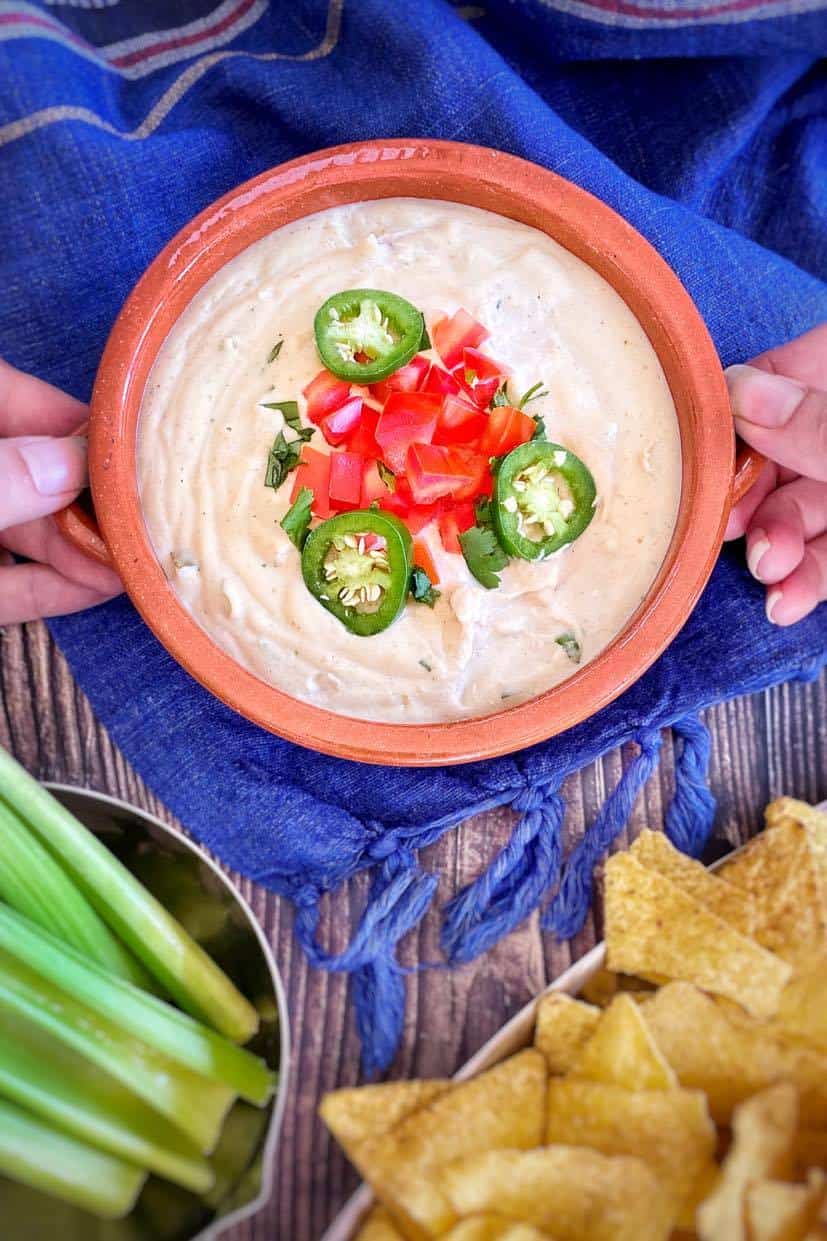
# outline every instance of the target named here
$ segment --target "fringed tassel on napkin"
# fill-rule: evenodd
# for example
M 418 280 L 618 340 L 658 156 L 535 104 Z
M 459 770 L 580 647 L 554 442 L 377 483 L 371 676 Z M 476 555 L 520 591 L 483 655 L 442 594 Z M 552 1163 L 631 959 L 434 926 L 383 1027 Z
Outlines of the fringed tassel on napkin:
M 542 921 L 543 928 L 550 930 L 563 939 L 569 939 L 581 929 L 587 916 L 592 899 L 594 870 L 628 820 L 633 805 L 641 789 L 658 765 L 662 739 L 659 731 L 647 731 L 638 738 L 640 752 L 627 769 L 605 803 L 597 818 L 567 859 L 559 889 Z
M 675 794 L 665 816 L 666 834 L 676 848 L 693 857 L 698 857 L 704 848 L 712 827 L 717 802 L 707 786 L 711 739 L 708 728 L 696 716 L 687 716 L 675 722 L 672 727 L 673 733 L 680 743 L 675 763 Z
M 403 1029 L 406 969 L 396 960 L 399 941 L 419 923 L 432 901 L 439 879 L 420 871 L 414 851 L 439 838 L 448 823 L 441 820 L 422 829 L 381 830 L 368 849 L 376 865 L 364 915 L 348 947 L 341 954 L 328 954 L 316 942 L 321 892 L 306 885 L 296 896 L 296 933 L 312 966 L 335 972 L 349 972 L 366 1075 L 386 1068 L 395 1054 Z M 559 792 L 563 775 L 540 786 L 524 786 L 511 796 L 511 804 L 521 815 L 508 842 L 482 875 L 457 894 L 446 907 L 441 942 L 449 965 L 466 963 L 486 951 L 532 914 L 561 875 L 562 829 L 565 807 Z M 636 738 L 640 749 L 595 820 L 562 867 L 562 879 L 541 924 L 562 938 L 570 938 L 582 928 L 591 905 L 594 871 L 629 818 L 634 801 L 659 763 L 662 739 L 659 730 L 646 730 Z M 698 719 L 689 715 L 672 725 L 678 743 L 675 767 L 676 791 L 666 815 L 666 831 L 677 848 L 696 857 L 702 850 L 710 831 L 716 803 L 706 785 L 710 748 L 709 732 Z
M 591 906 L 594 870 L 628 820 L 634 801 L 659 763 L 661 746 L 661 733 L 647 730 L 637 738 L 641 750 L 625 772 L 595 821 L 566 861 L 560 886 L 542 921 L 543 928 L 552 931 L 562 939 L 569 939 L 581 930 Z M 716 803 L 706 784 L 711 742 L 707 727 L 695 716 L 686 716 L 674 722 L 671 729 L 680 742 L 675 765 L 675 793 L 666 815 L 666 831 L 675 846 L 693 856 L 700 854 L 711 830 Z
M 396 953 L 399 940 L 417 925 L 431 903 L 438 881 L 437 876 L 422 873 L 411 849 L 386 838 L 379 843 L 381 853 L 391 848 L 374 873 L 366 908 L 349 946 L 341 954 L 328 954 L 317 943 L 315 937 L 319 919 L 319 893 L 305 887 L 297 899 L 296 934 L 312 966 L 334 972 L 351 972 L 357 1026 L 362 1046 L 362 1064 L 367 1074 L 386 1068 L 392 1059 L 401 1038 L 404 1016 L 404 975 L 407 971 L 397 962 Z
M 451 965 L 466 963 L 486 951 L 528 917 L 557 878 L 561 859 L 561 830 L 565 809 L 558 786 L 536 788 L 528 787 L 519 793 L 511 803 L 522 815 L 508 843 L 482 875 L 459 893 L 446 907 L 441 942 L 446 957 Z

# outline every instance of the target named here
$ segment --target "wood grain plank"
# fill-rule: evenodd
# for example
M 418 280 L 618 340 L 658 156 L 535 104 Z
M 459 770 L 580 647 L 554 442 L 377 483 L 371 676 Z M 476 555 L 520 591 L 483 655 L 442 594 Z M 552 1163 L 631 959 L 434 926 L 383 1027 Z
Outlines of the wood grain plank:
M 226 1241 L 315 1241 L 356 1184 L 356 1176 L 315 1116 L 322 1091 L 360 1080 L 359 1050 L 345 977 L 309 970 L 292 934 L 292 912 L 284 902 L 248 881 L 234 876 L 272 944 L 286 986 L 294 1051 L 284 1127 L 277 1158 L 276 1189 L 270 1205 L 257 1217 L 228 1232 Z M 111 743 L 42 624 L 8 628 L 0 637 L 0 740 L 36 775 L 107 791 L 149 810 L 180 828 Z M 536 915 L 490 953 L 460 969 L 418 971 L 409 976 L 403 1042 L 388 1076 L 449 1075 L 541 986 L 592 945 L 599 930 L 593 916 L 571 945 L 540 934 Z M 758 827 L 764 802 L 783 791 L 815 801 L 827 797 L 827 676 L 812 684 L 788 684 L 764 694 L 719 705 L 704 714 L 714 740 L 710 779 L 719 802 L 713 839 L 719 849 L 740 842 Z M 439 960 L 440 907 L 463 885 L 472 880 L 507 840 L 515 819 L 511 810 L 503 809 L 472 818 L 421 854 L 422 867 L 441 876 L 436 906 L 401 946 L 400 959 L 406 967 Z M 567 779 L 563 791 L 568 806 L 564 832 L 567 850 L 582 834 L 637 751 L 629 745 Z M 660 769 L 638 797 L 627 829 L 619 835 L 615 847 L 624 847 L 645 824 L 660 824 L 674 788 L 674 753 L 670 734 L 664 737 Z M 358 877 L 325 902 L 318 937 L 331 952 L 343 949 L 364 907 L 367 879 Z

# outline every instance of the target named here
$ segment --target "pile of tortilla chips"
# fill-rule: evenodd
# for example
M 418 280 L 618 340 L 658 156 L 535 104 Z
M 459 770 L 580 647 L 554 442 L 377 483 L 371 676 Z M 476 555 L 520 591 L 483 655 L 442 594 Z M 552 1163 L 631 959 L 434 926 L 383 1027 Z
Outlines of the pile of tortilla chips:
M 678 1241 L 827 1241 L 827 816 L 800 802 L 782 798 L 766 809 L 766 830 L 713 874 L 676 851 L 661 833 L 644 832 L 631 849 L 607 862 L 605 881 L 606 968 L 592 976 L 579 999 L 551 991 L 538 1002 L 534 1045 L 461 1085 L 445 1081 L 396 1082 L 333 1092 L 321 1104 L 321 1115 L 378 1198 L 355 1241 Z

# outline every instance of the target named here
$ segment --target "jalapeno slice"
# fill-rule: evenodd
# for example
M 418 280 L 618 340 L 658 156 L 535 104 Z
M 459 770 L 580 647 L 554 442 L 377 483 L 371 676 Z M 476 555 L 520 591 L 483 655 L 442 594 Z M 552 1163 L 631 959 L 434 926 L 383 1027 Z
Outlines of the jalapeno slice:
M 558 444 L 540 440 L 523 443 L 503 458 L 496 476 L 494 518 L 499 541 L 507 554 L 529 560 L 543 559 L 577 538 L 586 528 L 593 517 L 596 491 L 593 477 L 584 462 L 568 449 Z
M 339 378 L 364 385 L 384 380 L 409 361 L 420 348 L 425 328 L 422 313 L 404 298 L 386 291 L 362 288 L 342 291 L 327 299 L 316 313 L 314 327 L 317 349 L 326 368 Z
M 410 552 L 395 523 L 382 514 L 373 510 L 348 512 L 327 520 L 309 533 L 302 554 L 302 573 L 306 585 L 315 598 L 351 632 L 360 636 L 371 636 L 387 628 L 397 617 L 405 605 L 411 569 Z

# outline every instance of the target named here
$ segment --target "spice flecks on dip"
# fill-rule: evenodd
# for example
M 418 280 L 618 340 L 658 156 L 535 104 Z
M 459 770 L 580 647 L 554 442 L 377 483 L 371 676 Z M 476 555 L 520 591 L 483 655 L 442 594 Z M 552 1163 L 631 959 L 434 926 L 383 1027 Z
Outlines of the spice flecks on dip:
M 485 714 L 533 697 L 568 677 L 602 650 L 632 616 L 658 572 L 672 535 L 680 493 L 681 467 L 678 424 L 665 376 L 647 336 L 620 296 L 595 272 L 538 230 L 472 207 L 424 200 L 388 199 L 333 208 L 288 225 L 251 246 L 220 270 L 194 299 L 169 333 L 148 381 L 140 420 L 138 452 L 141 498 L 151 540 L 175 591 L 202 627 L 243 666 L 287 693 L 344 715 L 393 722 L 437 722 Z M 432 608 L 410 596 L 395 620 L 378 633 L 353 632 L 311 593 L 302 572 L 302 556 L 282 525 L 305 469 L 290 470 L 303 450 L 295 429 L 312 427 L 303 391 L 321 371 L 313 320 L 328 297 L 351 289 L 389 290 L 419 309 L 436 344 L 447 317 L 467 313 L 489 333 L 479 352 L 507 364 L 510 403 L 539 385 L 523 413 L 544 423 L 538 434 L 585 464 L 597 497 L 583 533 L 544 559 L 521 559 L 515 538 L 554 536 L 554 525 L 528 526 L 515 501 L 556 466 L 535 461 L 534 440 L 494 463 L 517 480 L 500 513 L 513 519 L 507 555 L 508 529 L 498 530 L 496 588 L 487 588 L 469 571 L 471 561 L 435 518 L 415 533 L 439 595 Z M 320 580 L 334 575 L 337 556 L 348 570 L 355 548 L 340 534 L 335 548 L 315 557 Z M 314 453 L 346 453 L 353 406 L 338 419 L 346 439 L 332 447 L 318 428 L 309 443 Z M 340 394 L 339 408 L 361 395 L 365 411 L 382 409 L 375 387 Z M 384 584 L 388 548 L 382 538 L 374 550 L 376 581 Z M 349 461 L 338 462 L 338 484 L 347 492 Z M 484 525 L 471 533 L 470 553 L 488 537 Z M 558 509 L 567 519 L 573 504 L 566 486 Z M 270 456 L 280 430 L 291 450 Z M 435 349 L 426 349 L 420 362 L 443 366 Z M 522 470 L 514 470 L 517 453 L 529 454 Z

